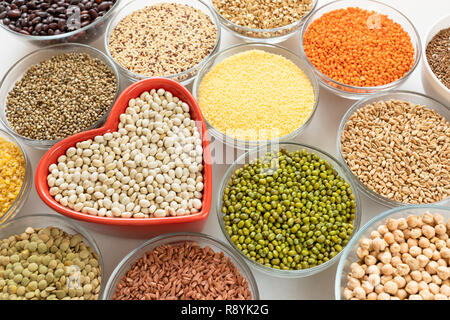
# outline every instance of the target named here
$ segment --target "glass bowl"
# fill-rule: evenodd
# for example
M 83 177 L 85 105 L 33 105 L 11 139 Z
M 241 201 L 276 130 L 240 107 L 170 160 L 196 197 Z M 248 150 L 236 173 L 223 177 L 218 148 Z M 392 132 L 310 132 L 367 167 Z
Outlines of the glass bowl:
M 421 215 L 426 212 L 441 214 L 444 218 L 446 220 L 450 219 L 450 207 L 446 207 L 433 205 L 412 205 L 414 206 L 401 207 L 388 210 L 378 215 L 365 224 L 349 242 L 346 248 L 344 249 L 337 268 L 335 279 L 335 299 L 339 300 L 343 299 L 343 292 L 347 283 L 347 276 L 350 272 L 350 265 L 354 262 L 360 261 L 356 254 L 359 244 L 360 238 L 370 238 L 370 234 L 372 231 L 376 231 L 379 226 L 384 224 L 388 218 L 396 219 L 405 218 L 410 215 Z
M 240 251 L 231 239 L 226 230 L 222 212 L 221 212 L 224 191 L 231 177 L 236 171 L 252 161 L 263 156 L 268 152 L 273 152 L 281 149 L 285 149 L 292 152 L 293 151 L 305 149 L 309 153 L 314 153 L 333 166 L 334 170 L 349 184 L 352 191 L 355 196 L 356 207 L 355 216 L 353 223 L 354 227 L 350 239 L 353 239 L 359 227 L 362 213 L 361 203 L 353 177 L 348 172 L 343 165 L 339 163 L 336 159 L 327 153 L 309 145 L 288 142 L 278 144 L 268 145 L 253 149 L 240 156 L 227 170 L 220 184 L 216 205 L 216 212 L 221 231 L 231 247 L 251 266 L 260 271 L 271 276 L 282 278 L 300 278 L 310 276 L 320 272 L 332 266 L 339 258 L 343 250 L 341 251 L 328 261 L 316 266 L 307 269 L 295 270 L 284 270 L 271 268 L 261 264 L 251 259 Z
M 446 29 L 450 27 L 450 15 L 447 15 L 434 24 L 430 29 L 424 41 L 423 52 L 424 61 L 422 64 L 422 82 L 424 86 L 425 92 L 426 92 L 440 100 L 447 103 L 450 103 L 450 88 L 448 88 L 440 81 L 432 70 L 429 64 L 426 54 L 426 50 L 427 46 L 436 34 L 442 30 Z
M 172 233 L 155 237 L 143 243 L 124 257 L 112 273 L 106 285 L 103 295 L 103 300 L 111 300 L 115 292 L 117 285 L 125 274 L 130 268 L 133 263 L 142 257 L 145 253 L 163 245 L 172 244 L 184 243 L 185 241 L 197 243 L 201 247 L 209 246 L 214 252 L 223 252 L 237 268 L 240 273 L 247 281 L 253 300 L 259 300 L 259 293 L 257 285 L 253 275 L 251 271 L 242 259 L 237 255 L 225 244 L 205 234 L 188 232 L 181 232 L 177 233 Z
M 358 99 L 376 93 L 385 92 L 397 87 L 406 81 L 416 68 L 421 57 L 421 41 L 418 32 L 410 20 L 399 11 L 387 5 L 377 1 L 369 0 L 339 0 L 328 3 L 316 10 L 308 19 L 304 24 L 301 32 L 300 45 L 301 53 L 306 59 L 308 63 L 313 69 L 318 78 L 321 85 L 339 96 L 350 99 Z M 361 87 L 344 84 L 332 79 L 318 70 L 308 59 L 304 50 L 303 42 L 304 36 L 311 23 L 319 18 L 324 14 L 339 9 L 347 8 L 349 7 L 358 7 L 365 10 L 372 10 L 382 14 L 386 15 L 395 22 L 400 24 L 409 35 L 414 48 L 414 61 L 413 65 L 409 71 L 399 79 L 395 81 L 385 85 L 373 87 Z
M 277 45 L 262 43 L 249 43 L 247 44 L 239 44 L 228 48 L 212 56 L 202 68 L 195 80 L 192 91 L 196 100 L 199 101 L 199 90 L 204 77 L 210 72 L 213 67 L 225 59 L 239 53 L 251 50 L 261 50 L 273 54 L 279 55 L 291 61 L 300 69 L 304 72 L 312 86 L 314 93 L 314 98 L 315 102 L 312 111 L 309 116 L 302 125 L 292 132 L 282 137 L 269 140 L 261 140 L 255 141 L 238 139 L 227 135 L 223 133 L 211 125 L 205 116 L 205 120 L 208 126 L 208 133 L 221 142 L 235 148 L 244 150 L 272 143 L 290 140 L 302 133 L 310 123 L 317 108 L 319 99 L 319 85 L 312 69 L 302 58 L 287 49 Z
M 359 190 L 376 202 L 388 208 L 408 205 L 408 204 L 392 200 L 379 194 L 368 187 L 359 180 L 359 179 L 351 170 L 343 156 L 341 144 L 341 137 L 342 137 L 345 125 L 352 114 L 356 111 L 372 103 L 380 101 L 386 101 L 392 99 L 401 100 L 423 105 L 435 111 L 449 121 L 450 121 L 450 108 L 438 101 L 426 95 L 418 93 L 406 91 L 390 91 L 392 92 L 380 93 L 363 99 L 353 104 L 343 117 L 340 123 L 337 136 L 337 143 L 336 141 L 338 158 L 344 165 L 353 177 Z M 436 203 L 445 205 L 448 200 L 448 198 Z
M 3 216 L 0 216 L 0 225 L 11 219 L 13 219 L 23 206 L 28 197 L 30 190 L 32 182 L 32 169 L 31 165 L 30 160 L 27 155 L 22 144 L 18 140 L 8 133 L 0 129 L 0 137 L 17 145 L 21 151 L 23 157 L 25 162 L 25 173 L 23 182 L 18 194 L 11 206 L 6 212 Z
M 218 18 L 222 26 L 232 32 L 232 34 L 243 40 L 247 42 L 252 42 L 254 41 L 268 43 L 278 43 L 286 40 L 290 37 L 296 32 L 300 30 L 303 24 L 316 8 L 318 0 L 312 0 L 312 6 L 311 10 L 298 20 L 288 25 L 276 28 L 268 29 L 254 29 L 238 25 L 228 20 L 221 15 L 215 7 L 212 2 L 212 0 L 209 0 L 210 4 Z
M 191 68 L 180 73 L 163 77 L 175 80 L 186 86 L 193 81 L 200 69 L 210 57 L 216 53 L 220 46 L 221 34 L 220 26 L 217 18 L 210 7 L 201 0 L 194 1 L 190 0 L 133 0 L 119 10 L 112 20 L 109 22 L 104 40 L 105 51 L 110 58 L 117 66 L 122 76 L 130 82 L 135 82 L 141 80 L 146 79 L 151 77 L 135 73 L 125 68 L 116 61 L 112 56 L 109 47 L 110 38 L 114 29 L 121 20 L 130 14 L 145 7 L 162 3 L 172 3 L 188 5 L 201 11 L 209 17 L 215 26 L 217 31 L 217 39 L 215 47 L 212 50 L 203 60 Z
M 49 226 L 56 227 L 70 234 L 80 234 L 83 238 L 83 242 L 88 246 L 92 248 L 93 252 L 97 254 L 100 268 L 101 270 L 101 278 L 100 289 L 98 297 L 99 301 L 102 296 L 105 282 L 104 275 L 104 265 L 102 255 L 95 240 L 87 230 L 72 220 L 64 217 L 52 214 L 32 214 L 15 218 L 4 224 L 0 225 L 0 239 L 5 239 L 12 235 L 16 235 L 25 232 L 26 228 L 30 227 L 35 228 L 45 228 Z
M 57 55 L 72 52 L 80 52 L 85 53 L 92 57 L 100 60 L 108 66 L 115 75 L 116 79 L 116 92 L 112 102 L 106 113 L 93 125 L 85 130 L 88 130 L 100 127 L 105 121 L 108 116 L 109 112 L 118 96 L 119 92 L 119 73 L 114 63 L 102 52 L 92 47 L 83 44 L 69 43 L 65 44 L 63 43 L 41 48 L 34 51 L 23 57 L 10 67 L 0 83 L 0 112 L 0 121 L 6 128 L 10 134 L 23 141 L 25 144 L 37 149 L 46 150 L 50 148 L 62 139 L 54 140 L 37 140 L 22 136 L 15 132 L 9 124 L 6 115 L 6 103 L 8 94 L 14 86 L 16 82 L 20 80 L 25 72 L 32 66 Z
M 0 27 L 22 40 L 35 46 L 41 47 L 61 43 L 82 43 L 89 44 L 93 42 L 103 35 L 109 21 L 110 21 L 120 4 L 121 0 L 117 0 L 115 4 L 102 16 L 88 25 L 82 28 L 69 32 L 57 35 L 37 36 L 23 34 L 12 30 L 1 22 L 0 23 Z

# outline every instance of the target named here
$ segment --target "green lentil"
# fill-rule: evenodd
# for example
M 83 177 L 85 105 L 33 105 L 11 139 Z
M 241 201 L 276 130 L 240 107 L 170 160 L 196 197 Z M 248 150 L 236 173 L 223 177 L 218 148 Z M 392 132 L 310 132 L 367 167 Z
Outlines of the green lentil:
M 338 254 L 348 242 L 353 231 L 356 208 L 355 197 L 349 185 L 334 169 L 332 165 L 315 154 L 304 150 L 290 151 L 282 149 L 278 152 L 270 152 L 235 171 L 224 190 L 222 212 L 226 231 L 235 245 L 251 259 L 265 266 L 285 270 L 294 270 L 310 268 L 322 264 Z
M 101 277 L 101 271 L 98 261 L 98 257 L 90 247 L 86 246 L 81 235 L 70 235 L 59 229 L 49 227 L 45 229 L 37 229 L 27 228 L 26 232 L 6 239 L 0 239 L 0 300 L 31 299 L 62 299 L 79 298 L 88 300 L 97 299 L 100 291 Z

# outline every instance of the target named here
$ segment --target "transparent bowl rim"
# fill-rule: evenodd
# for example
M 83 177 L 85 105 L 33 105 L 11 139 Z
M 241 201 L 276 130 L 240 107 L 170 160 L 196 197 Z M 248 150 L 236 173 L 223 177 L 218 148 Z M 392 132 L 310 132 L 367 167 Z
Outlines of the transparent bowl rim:
M 444 21 L 449 20 L 450 20 L 450 15 L 445 15 L 440 18 L 436 23 L 429 28 L 426 34 L 426 36 L 424 44 L 422 47 L 422 54 L 424 58 L 424 66 L 426 70 L 429 74 L 431 74 L 432 79 L 438 84 L 440 88 L 444 90 L 449 94 L 450 94 L 450 88 L 448 88 L 440 81 L 432 70 L 429 64 L 428 59 L 426 55 L 426 50 L 429 43 L 426 42 L 426 38 L 430 37 L 430 42 L 433 38 L 433 37 L 437 35 L 440 31 L 438 31 L 433 34 L 431 32 L 434 27 L 438 24 Z
M 36 213 L 38 214 L 25 215 L 18 217 L 13 218 L 5 223 L 0 225 L 0 231 L 4 229 L 7 230 L 8 225 L 14 223 L 20 223 L 24 220 L 29 219 L 39 220 L 41 217 L 44 221 L 47 218 L 63 221 L 72 227 L 86 239 L 90 243 L 86 243 L 86 245 L 90 246 L 98 256 L 99 264 L 101 268 L 101 277 L 100 290 L 98 296 L 98 301 L 102 296 L 104 291 L 105 285 L 105 278 L 104 280 L 105 272 L 105 267 L 103 257 L 100 249 L 97 243 L 94 238 L 89 231 L 79 224 L 73 220 L 59 215 L 54 214 L 42 213 Z M 49 224 L 48 226 L 59 228 L 59 226 L 54 226 Z M 34 227 L 31 224 L 30 227 Z
M 97 128 L 107 117 L 120 93 L 120 82 L 119 73 L 115 63 L 103 52 L 89 45 L 78 43 L 59 43 L 37 49 L 29 53 L 18 60 L 11 66 L 0 81 L 0 88 L 4 86 L 6 79 L 14 69 L 24 62 L 30 57 L 43 51 L 67 47 L 69 49 L 73 46 L 74 52 L 78 52 L 76 48 L 83 48 L 96 53 L 102 57 L 101 61 L 114 73 L 116 80 L 116 87 L 115 94 L 111 103 L 104 115 L 100 118 L 91 126 L 82 131 L 85 131 Z M 7 121 L 5 122 L 0 116 L 0 123 L 2 123 L 8 132 L 17 137 L 23 140 L 30 145 L 34 143 L 38 142 L 45 146 L 53 145 L 65 138 L 53 140 L 39 140 L 26 137 L 19 134 L 12 129 Z M 36 64 L 32 64 L 27 66 L 29 68 Z M 53 56 L 60 54 L 57 51 Z
M 422 48 L 421 39 L 417 30 L 411 20 L 398 10 L 391 6 L 381 2 L 373 0 L 364 0 L 364 1 L 373 3 L 383 7 L 389 8 L 404 18 L 410 26 L 414 32 L 414 34 L 417 39 L 417 48 L 415 48 L 415 60 L 413 65 L 408 72 L 407 72 L 400 78 L 394 81 L 384 85 L 372 87 L 362 87 L 345 84 L 332 79 L 321 72 L 311 63 L 304 50 L 303 42 L 304 36 L 307 30 L 307 26 L 312 20 L 313 16 L 311 15 L 305 22 L 300 33 L 300 48 L 302 55 L 306 57 L 307 63 L 311 66 L 322 82 L 325 82 L 327 85 L 334 84 L 333 88 L 341 91 L 354 94 L 358 94 L 358 91 L 385 90 L 400 84 L 412 74 L 420 62 L 422 54 Z M 316 11 L 321 10 L 337 3 L 346 4 L 347 0 L 336 0 L 319 7 Z M 411 42 L 414 48 L 414 44 L 411 38 Z M 349 89 L 344 91 L 342 88 Z M 367 94 L 366 92 L 361 94 Z
M 191 237 L 195 239 L 209 241 L 217 245 L 220 249 L 224 249 L 229 252 L 223 252 L 225 253 L 238 261 L 240 265 L 239 267 L 235 265 L 243 277 L 244 277 L 240 269 L 241 266 L 246 274 L 245 278 L 249 285 L 249 290 L 251 285 L 254 291 L 252 295 L 256 296 L 251 298 L 254 300 L 258 300 L 260 299 L 258 286 L 253 274 L 253 273 L 243 259 L 238 255 L 235 252 L 231 247 L 222 241 L 204 233 L 190 232 L 174 232 L 170 233 L 164 234 L 149 239 L 130 251 L 127 255 L 122 258 L 111 274 L 103 292 L 102 300 L 107 300 L 107 295 L 116 288 L 112 288 L 112 283 L 118 275 L 121 268 L 135 256 L 137 252 L 147 246 L 167 239 L 179 237 Z M 186 240 L 192 242 L 197 240 Z M 136 260 L 140 258 L 135 258 Z
M 375 224 L 381 220 L 385 219 L 390 216 L 399 212 L 414 209 L 435 210 L 439 210 L 450 211 L 450 207 L 429 204 L 427 205 L 414 205 L 398 207 L 387 210 L 377 215 L 360 228 L 359 230 L 343 250 L 342 256 L 340 258 L 335 277 L 335 299 L 340 301 L 341 297 L 340 293 L 341 289 L 341 275 L 343 271 L 345 263 L 347 259 L 350 252 L 355 245 L 361 238 L 364 233 Z
M 280 147 L 285 146 L 295 146 L 299 149 L 306 148 L 313 150 L 320 158 L 323 155 L 331 159 L 333 162 L 324 159 L 332 165 L 335 171 L 337 165 L 344 174 L 340 176 L 349 184 L 354 195 L 356 204 L 355 217 L 353 221 L 353 231 L 351 235 L 350 240 L 335 256 L 326 262 L 307 269 L 293 270 L 284 270 L 271 268 L 254 261 L 241 252 L 232 241 L 225 230 L 221 208 L 223 191 L 231 176 L 232 172 L 236 170 L 236 166 L 241 164 L 242 160 L 251 153 L 255 153 L 266 149 L 270 150 L 273 144 L 268 144 L 255 148 L 249 150 L 235 160 L 225 173 L 220 183 L 217 196 L 216 209 L 216 215 L 218 219 L 219 225 L 223 235 L 231 247 L 247 262 L 251 265 L 267 274 L 288 278 L 303 277 L 315 274 L 326 269 L 331 266 L 337 261 L 344 250 L 355 236 L 360 227 L 362 212 L 362 205 L 354 179 L 348 172 L 346 168 L 333 156 L 328 153 L 313 146 L 307 144 L 292 142 L 283 142 L 278 144 Z
M 205 10 L 208 10 L 212 17 L 211 20 L 215 26 L 217 31 L 217 38 L 216 43 L 214 47 L 208 55 L 201 61 L 194 66 L 182 72 L 165 76 L 159 76 L 155 77 L 149 76 L 144 75 L 133 72 L 125 68 L 112 57 L 109 47 L 109 43 L 110 37 L 112 33 L 114 19 L 111 19 L 108 23 L 104 37 L 104 43 L 105 51 L 107 55 L 121 71 L 129 77 L 142 80 L 142 79 L 155 78 L 161 77 L 164 78 L 175 79 L 191 73 L 198 69 L 208 61 L 210 57 L 214 55 L 220 46 L 221 40 L 221 31 L 220 24 L 216 16 L 210 6 L 209 6 L 202 0 L 195 0 L 203 6 Z M 118 15 L 132 5 L 143 0 L 133 0 L 129 2 L 118 11 L 117 14 Z M 145 4 L 141 9 L 147 6 L 153 5 L 161 2 L 153 3 L 155 1 Z M 196 74 L 195 76 L 190 78 L 196 78 Z M 120 23 L 121 19 L 118 23 Z
M 39 36 L 35 35 L 26 35 L 12 30 L 6 26 L 2 23 L 0 23 L 0 27 L 17 36 L 19 36 L 27 40 L 39 41 L 52 40 L 57 40 L 67 38 L 87 30 L 103 21 L 112 14 L 113 11 L 117 8 L 119 4 L 122 0 L 117 0 L 113 6 L 100 18 L 84 27 L 73 31 L 56 35 Z
M 366 97 L 354 103 L 346 112 L 342 118 L 338 127 L 337 142 L 337 151 L 339 159 L 350 173 L 355 181 L 358 188 L 360 190 L 378 203 L 388 207 L 408 206 L 409 207 L 414 206 L 414 204 L 403 203 L 389 199 L 372 190 L 362 183 L 358 177 L 352 171 L 346 161 L 342 153 L 341 138 L 343 134 L 344 128 L 350 116 L 357 110 L 367 105 L 367 101 L 375 99 L 388 99 L 393 94 L 403 94 L 421 97 L 427 99 L 431 100 L 445 108 L 450 112 L 450 106 L 448 106 L 434 98 L 424 94 L 416 92 L 404 90 L 389 90 L 391 91 L 382 92 Z M 435 204 L 439 204 L 447 201 L 450 198 L 446 198 L 434 203 Z
M 211 3 L 211 7 L 213 8 L 215 14 L 225 21 L 233 27 L 237 29 L 239 29 L 243 31 L 257 33 L 273 33 L 275 32 L 287 30 L 291 28 L 294 28 L 299 25 L 303 22 L 307 20 L 307 19 L 312 13 L 316 8 L 318 3 L 318 0 L 311 0 L 313 1 L 313 5 L 311 9 L 303 16 L 299 19 L 292 23 L 284 26 L 268 29 L 255 29 L 239 25 L 232 22 L 221 15 L 214 5 L 215 4 Z
M 15 210 L 17 205 L 22 201 L 26 199 L 26 194 L 30 188 L 31 181 L 26 181 L 31 179 L 32 175 L 32 171 L 30 159 L 29 159 L 27 154 L 22 143 L 6 130 L 0 129 L 1 133 L 8 137 L 9 141 L 17 145 L 21 152 L 25 162 L 25 170 L 24 179 L 22 183 L 21 187 L 17 196 L 13 202 L 4 215 L 0 216 L 0 221 L 4 220 L 0 224 L 0 228 L 4 224 L 9 222 L 13 220 L 15 215 L 16 214 L 12 215 Z
M 311 122 L 319 104 L 319 94 L 320 88 L 316 77 L 311 67 L 305 63 L 305 64 L 300 67 L 293 61 L 287 58 L 286 58 L 297 66 L 307 77 L 314 90 L 315 88 L 314 97 L 315 101 L 311 113 L 301 126 L 300 126 L 293 131 L 284 136 L 268 140 L 244 140 L 229 136 L 223 133 L 210 124 L 207 118 L 204 117 L 206 123 L 213 134 L 218 135 L 221 141 L 231 141 L 234 145 L 243 146 L 245 148 L 275 143 L 291 139 L 304 129 Z M 229 52 L 236 49 L 242 49 L 241 52 L 246 50 L 241 48 L 257 46 L 263 49 L 269 47 L 283 51 L 296 57 L 302 62 L 306 60 L 299 55 L 286 48 L 276 44 L 272 44 L 261 42 L 253 42 L 249 43 L 241 43 L 228 47 L 225 49 L 218 52 L 209 58 L 199 71 L 197 76 L 194 82 L 192 91 L 195 99 L 199 102 L 200 76 L 204 74 L 206 75 L 208 63 Z M 306 74 L 305 70 L 311 73 L 312 77 L 310 77 Z M 212 64 L 211 68 L 215 66 L 217 64 Z

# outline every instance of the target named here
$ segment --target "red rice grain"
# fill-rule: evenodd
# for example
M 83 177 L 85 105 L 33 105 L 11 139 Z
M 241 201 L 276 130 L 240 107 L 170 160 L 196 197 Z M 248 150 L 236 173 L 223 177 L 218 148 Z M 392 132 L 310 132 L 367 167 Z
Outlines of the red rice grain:
M 133 264 L 120 281 L 113 296 L 113 300 L 248 300 L 252 299 L 247 281 L 232 262 L 223 252 L 217 253 L 207 246 L 203 248 L 195 243 L 187 241 L 181 244 L 171 244 L 163 245 L 147 253 Z

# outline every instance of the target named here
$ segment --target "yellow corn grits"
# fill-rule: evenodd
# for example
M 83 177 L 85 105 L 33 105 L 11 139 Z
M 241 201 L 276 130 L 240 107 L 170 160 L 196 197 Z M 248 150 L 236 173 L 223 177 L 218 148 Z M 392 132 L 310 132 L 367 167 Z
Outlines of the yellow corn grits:
M 0 137 L 0 218 L 6 213 L 11 206 L 18 195 L 23 183 L 25 175 L 25 160 L 19 147 L 15 144 Z
M 203 78 L 199 90 L 199 105 L 204 116 L 210 124 L 225 135 L 238 139 L 248 141 L 255 141 L 273 139 L 282 137 L 294 131 L 304 123 L 312 113 L 315 101 L 313 87 L 304 72 L 291 61 L 281 56 L 260 50 L 249 50 L 232 56 L 225 59 L 212 68 L 210 72 Z

